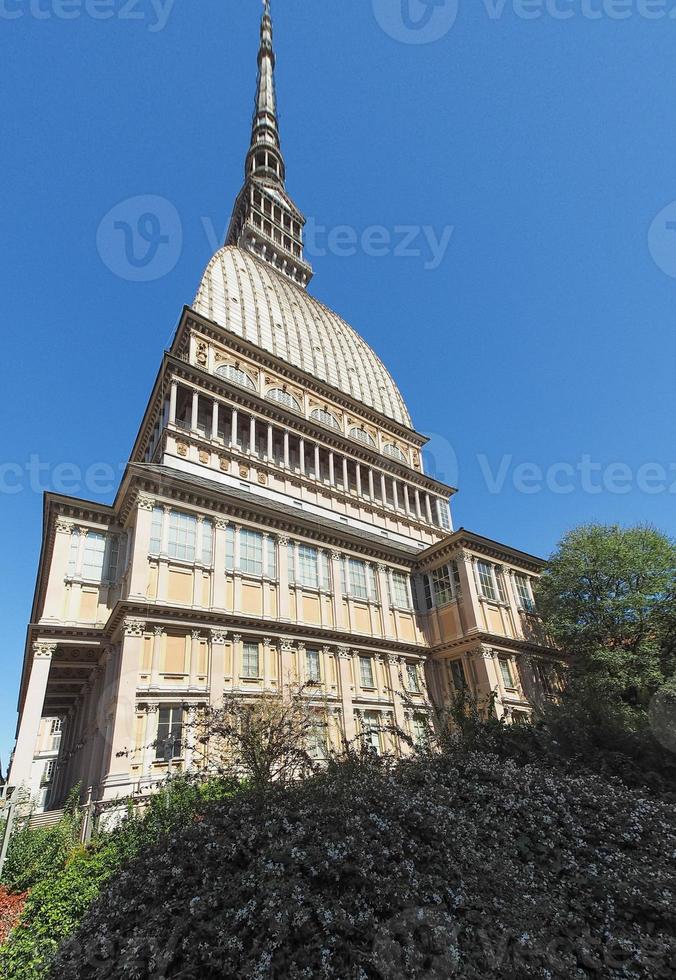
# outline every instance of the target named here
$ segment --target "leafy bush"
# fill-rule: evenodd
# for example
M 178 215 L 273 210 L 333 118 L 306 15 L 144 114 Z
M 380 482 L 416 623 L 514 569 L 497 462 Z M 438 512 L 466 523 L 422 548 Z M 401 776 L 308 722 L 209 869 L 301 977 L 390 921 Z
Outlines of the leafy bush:
M 190 824 L 202 811 L 210 799 L 221 799 L 233 792 L 233 786 L 220 781 L 213 781 L 202 786 L 195 785 L 190 780 L 177 778 L 151 799 L 144 813 L 138 816 L 131 809 L 126 819 L 112 832 L 99 834 L 87 847 L 72 848 L 63 866 L 36 884 L 28 896 L 21 919 L 0 951 L 0 975 L 5 980 L 37 980 L 42 977 L 60 943 L 76 928 L 104 885 L 118 872 L 125 862 L 179 827 Z
M 23 893 L 63 868 L 70 852 L 79 840 L 81 820 L 77 810 L 75 793 L 79 796 L 79 788 L 70 795 L 62 820 L 55 826 L 50 828 L 30 828 L 29 815 L 24 818 L 14 830 L 9 843 L 6 862 L 3 869 L 2 882 L 10 892 Z
M 672 808 L 610 780 L 503 758 L 486 751 L 446 752 L 396 763 L 358 758 L 330 764 L 325 774 L 297 785 L 247 793 L 207 809 L 203 819 L 183 827 L 129 865 L 114 879 L 58 954 L 49 975 L 52 980 L 140 980 L 149 976 L 219 980 L 224 977 L 358 980 L 465 977 L 475 980 L 541 978 L 575 980 L 595 974 L 611 978 L 673 978 L 676 968 L 673 852 L 676 848 L 676 818 Z

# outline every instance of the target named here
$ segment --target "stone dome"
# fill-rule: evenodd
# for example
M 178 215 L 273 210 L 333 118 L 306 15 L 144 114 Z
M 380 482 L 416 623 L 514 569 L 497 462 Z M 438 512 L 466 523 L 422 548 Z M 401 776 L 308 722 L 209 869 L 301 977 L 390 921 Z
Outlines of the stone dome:
M 196 312 L 279 358 L 325 382 L 382 414 L 408 427 L 412 425 L 405 403 L 392 377 L 374 352 L 349 324 L 276 270 L 240 247 L 229 245 L 217 251 L 207 266 L 193 305 Z

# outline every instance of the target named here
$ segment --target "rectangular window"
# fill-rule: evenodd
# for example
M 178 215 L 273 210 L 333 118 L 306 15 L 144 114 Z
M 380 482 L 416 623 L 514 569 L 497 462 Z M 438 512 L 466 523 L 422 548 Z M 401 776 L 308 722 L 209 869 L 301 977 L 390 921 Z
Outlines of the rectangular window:
M 454 688 L 458 693 L 467 687 L 466 677 L 463 665 L 460 660 L 455 660 L 450 663 L 451 676 L 452 678 Z
M 515 588 L 519 605 L 524 611 L 531 612 L 535 609 L 530 586 L 527 576 L 520 574 L 515 574 L 514 577 Z
M 84 547 L 82 571 L 82 577 L 87 580 L 98 582 L 102 580 L 106 541 L 106 536 L 98 532 L 88 531 L 84 543 Z
M 391 571 L 391 602 L 394 607 L 409 609 L 411 605 L 410 600 L 408 586 L 408 577 L 405 573 L 397 571 Z
M 326 759 L 328 754 L 327 743 L 328 745 L 326 726 L 319 721 L 310 728 L 308 736 L 308 753 L 313 760 L 318 761 Z
M 512 690 L 514 687 L 514 680 L 512 674 L 511 666 L 508 659 L 504 658 L 499 658 L 499 664 L 502 680 L 505 687 Z
M 420 689 L 419 679 L 417 666 L 414 664 L 407 664 L 406 668 L 407 672 L 407 686 L 409 691 L 417 693 Z
M 380 754 L 381 750 L 381 738 L 379 720 L 379 716 L 378 712 L 368 711 L 364 713 L 363 730 L 365 744 L 371 747 L 376 753 Z
M 105 577 L 108 582 L 115 583 L 118 578 L 120 559 L 121 540 L 121 535 L 109 535 L 106 554 L 105 571 Z
M 376 571 L 373 565 L 367 563 L 366 567 L 367 575 L 367 582 L 369 597 L 370 601 L 377 601 L 378 597 L 378 589 L 377 584 Z
M 308 681 L 316 682 L 320 682 L 320 660 L 319 651 L 315 649 L 308 649 L 306 652 L 306 673 Z
M 546 695 L 550 696 L 554 694 L 554 688 L 552 674 L 552 669 L 550 664 L 540 661 L 534 661 L 534 671 L 542 689 Z
M 170 558 L 191 562 L 195 562 L 196 544 L 196 520 L 195 516 L 176 511 L 170 511 L 169 518 L 168 553 Z
M 228 524 L 226 528 L 225 551 L 225 563 L 226 571 L 234 571 L 234 549 L 235 531 L 234 526 Z
M 160 707 L 159 714 L 158 733 L 156 747 L 156 759 L 168 761 L 181 755 L 181 749 L 183 725 L 183 710 L 181 706 Z
M 211 520 L 206 519 L 203 521 L 202 562 L 205 566 L 209 567 L 212 565 L 213 557 L 213 526 Z
M 428 740 L 429 732 L 427 720 L 424 715 L 414 715 L 413 720 L 413 739 L 417 745 L 425 745 Z
M 263 535 L 257 532 L 242 529 L 240 532 L 240 570 L 245 573 L 262 576 L 263 570 Z
M 62 718 L 56 718 L 51 720 L 50 733 L 52 735 L 60 734 L 62 731 Z
M 273 537 L 267 537 L 267 566 L 268 576 L 272 579 L 277 579 L 277 557 L 276 542 Z
M 258 679 L 260 675 L 259 672 L 259 645 L 256 643 L 244 643 L 243 647 L 242 670 L 242 677 L 250 679 Z
M 454 598 L 454 590 L 450 567 L 447 565 L 432 571 L 432 581 L 434 593 L 435 606 L 441 606 L 451 602 Z
M 423 577 L 424 590 L 426 609 L 432 609 L 434 604 L 431 576 L 424 574 Z
M 149 553 L 153 556 L 159 556 L 161 549 L 163 507 L 155 507 L 153 510 L 151 526 L 150 544 Z
M 45 764 L 42 779 L 41 781 L 42 785 L 48 784 L 52 779 L 55 767 L 55 760 L 51 759 L 53 760 L 48 760 Z
M 493 600 L 497 600 L 497 597 L 493 581 L 491 566 L 488 562 L 478 561 L 476 565 L 478 577 L 478 582 L 480 593 L 483 597 Z
M 368 599 L 369 593 L 366 576 L 366 566 L 363 561 L 354 559 L 349 559 L 349 577 L 351 588 L 351 595 L 363 599 Z
M 438 519 L 440 527 L 445 530 L 451 530 L 450 508 L 448 502 L 444 500 L 439 499 L 436 501 L 437 507 Z
M 374 687 L 374 677 L 372 660 L 370 657 L 360 656 L 359 658 L 361 687 L 373 689 Z
M 318 553 L 316 548 L 303 545 L 298 545 L 298 583 L 311 588 L 319 588 L 319 568 Z
M 320 554 L 320 586 L 322 590 L 329 591 L 331 587 L 330 582 L 330 578 L 329 557 L 326 552 L 322 551 Z

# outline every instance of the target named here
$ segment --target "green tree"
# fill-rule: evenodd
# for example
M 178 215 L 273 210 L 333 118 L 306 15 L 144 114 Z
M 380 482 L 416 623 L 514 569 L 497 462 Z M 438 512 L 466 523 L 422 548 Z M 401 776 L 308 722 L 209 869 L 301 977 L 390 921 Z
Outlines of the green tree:
M 646 727 L 650 703 L 657 692 L 676 692 L 676 544 L 653 527 L 622 528 L 618 526 L 585 525 L 572 530 L 563 538 L 540 579 L 537 598 L 538 609 L 553 640 L 573 658 L 567 704 L 583 712 L 591 725 L 608 725 L 629 731 Z

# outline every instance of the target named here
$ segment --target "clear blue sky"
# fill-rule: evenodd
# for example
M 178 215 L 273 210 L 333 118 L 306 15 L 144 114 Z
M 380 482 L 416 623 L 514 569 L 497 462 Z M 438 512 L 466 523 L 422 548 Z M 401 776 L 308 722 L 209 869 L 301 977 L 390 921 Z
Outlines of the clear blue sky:
M 275 14 L 279 93 L 289 190 L 316 227 L 335 229 L 331 248 L 314 257 L 313 293 L 346 317 L 380 353 L 400 385 L 419 430 L 433 434 L 434 471 L 461 488 L 454 505 L 455 523 L 545 556 L 567 528 L 581 521 L 651 522 L 674 533 L 674 383 L 676 272 L 676 203 L 676 75 L 676 20 L 644 16 L 667 9 L 637 1 L 563 0 L 539 8 L 468 0 L 428 7 L 419 0 L 277 0 Z M 224 228 L 241 179 L 253 99 L 259 6 L 256 0 L 154 0 L 0 0 L 3 88 L 0 206 L 3 234 L 0 270 L 4 328 L 0 524 L 2 535 L 2 692 L 0 696 L 0 750 L 5 764 L 14 734 L 16 693 L 41 535 L 40 485 L 64 485 L 63 462 L 83 470 L 99 462 L 117 469 L 126 459 L 164 348 Z M 144 267 L 126 263 L 121 238 L 150 207 L 171 238 Z M 82 495 L 112 500 L 103 482 L 82 487 Z M 360 239 L 357 249 L 345 248 L 341 225 L 349 225 Z M 402 256 L 402 225 L 421 229 Z M 156 196 L 170 203 L 129 202 L 106 218 L 119 201 Z M 362 232 L 382 225 L 378 249 Z M 32 456 L 44 469 L 31 479 L 27 469 Z M 423 235 L 448 243 L 440 256 Z M 318 231 L 315 252 L 326 243 Z

